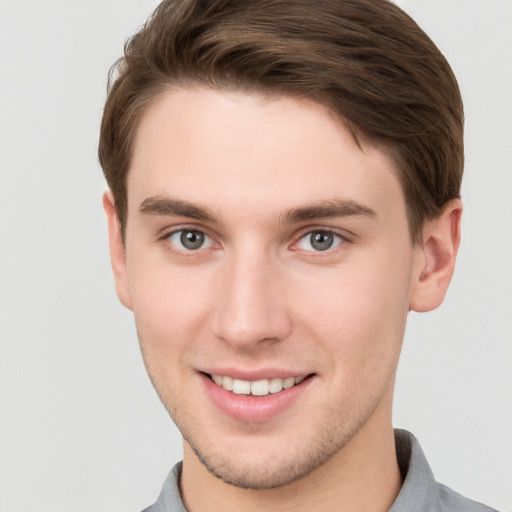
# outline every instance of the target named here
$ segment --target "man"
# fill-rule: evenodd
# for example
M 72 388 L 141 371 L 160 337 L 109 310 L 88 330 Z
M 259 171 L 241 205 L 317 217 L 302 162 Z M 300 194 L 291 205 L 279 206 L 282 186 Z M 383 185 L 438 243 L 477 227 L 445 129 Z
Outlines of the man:
M 302 0 L 214 1 L 164 1 L 143 28 L 127 44 L 112 81 L 102 123 L 99 155 L 110 189 L 103 199 L 109 225 L 112 262 L 119 299 L 134 312 L 145 365 L 159 396 L 184 437 L 184 460 L 172 470 L 152 511 L 265 510 L 383 511 L 422 510 L 491 510 L 435 483 L 416 439 L 405 431 L 392 432 L 391 416 L 394 380 L 408 311 L 429 311 L 441 305 L 452 275 L 460 239 L 463 114 L 459 91 L 451 69 L 433 43 L 409 17 L 387 0 L 311 1 Z

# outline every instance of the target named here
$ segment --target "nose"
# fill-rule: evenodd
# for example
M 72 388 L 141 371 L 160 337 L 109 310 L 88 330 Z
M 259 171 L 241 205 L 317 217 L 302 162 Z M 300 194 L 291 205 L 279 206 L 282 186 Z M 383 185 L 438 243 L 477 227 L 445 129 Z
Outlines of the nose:
M 213 327 L 216 336 L 237 349 L 251 350 L 265 343 L 277 342 L 286 338 L 291 330 L 291 319 L 287 307 L 286 294 L 283 277 L 278 264 L 262 254 L 244 253 L 232 254 L 225 262 L 222 269 L 218 269 L 218 276 L 216 302 L 214 310 Z

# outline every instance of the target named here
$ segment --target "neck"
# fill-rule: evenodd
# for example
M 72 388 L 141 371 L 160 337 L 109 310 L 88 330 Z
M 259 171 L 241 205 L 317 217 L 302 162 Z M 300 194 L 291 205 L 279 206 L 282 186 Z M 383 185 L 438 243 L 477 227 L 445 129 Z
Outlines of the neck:
M 374 429 L 373 418 L 360 429 L 347 445 L 322 466 L 303 478 L 280 488 L 260 490 L 242 489 L 225 483 L 210 474 L 196 456 L 188 444 L 184 445 L 184 458 L 181 491 L 186 508 L 191 512 L 207 512 L 221 510 L 228 512 L 243 510 L 248 512 L 270 510 L 277 512 L 293 510 L 297 512 L 314 510 L 320 512 L 340 511 L 347 512 L 384 512 L 389 510 L 400 490 L 401 484 L 401 477 L 396 458 L 395 444 L 391 421 L 387 421 L 387 428 Z

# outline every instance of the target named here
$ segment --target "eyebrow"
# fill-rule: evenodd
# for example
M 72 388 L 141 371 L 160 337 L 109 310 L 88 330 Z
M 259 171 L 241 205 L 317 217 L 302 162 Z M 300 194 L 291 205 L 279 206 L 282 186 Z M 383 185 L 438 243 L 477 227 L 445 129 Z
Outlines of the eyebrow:
M 147 198 L 140 203 L 139 208 L 139 212 L 143 214 L 154 215 L 181 216 L 203 221 L 216 222 L 218 220 L 211 210 L 203 207 L 197 206 L 185 201 L 165 196 L 156 196 Z
M 285 224 L 291 224 L 311 220 L 341 217 L 363 217 L 374 218 L 378 217 L 377 213 L 372 209 L 356 201 L 333 198 L 308 205 L 291 209 L 285 213 L 280 217 L 280 221 Z M 139 206 L 139 213 L 150 215 L 179 216 L 215 223 L 220 220 L 210 209 L 192 204 L 186 201 L 166 196 L 153 196 L 142 201 Z
M 323 219 L 341 217 L 359 217 L 378 218 L 376 211 L 358 202 L 351 200 L 345 200 L 334 198 L 332 199 L 323 201 L 302 207 L 295 208 L 287 212 L 283 217 L 283 222 L 288 223 L 295 223 L 310 220 Z

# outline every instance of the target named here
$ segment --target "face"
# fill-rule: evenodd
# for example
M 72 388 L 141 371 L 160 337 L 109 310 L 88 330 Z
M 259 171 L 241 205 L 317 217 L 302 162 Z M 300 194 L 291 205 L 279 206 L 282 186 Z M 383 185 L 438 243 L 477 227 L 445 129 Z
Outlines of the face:
M 166 91 L 146 112 L 138 130 L 132 166 L 128 176 L 128 208 L 125 262 L 118 264 L 117 281 L 119 297 L 135 314 L 144 361 L 157 392 L 185 438 L 185 457 L 198 457 L 212 473 L 229 483 L 248 488 L 268 488 L 292 482 L 343 453 L 362 436 L 378 436 L 389 424 L 393 382 L 410 301 L 411 280 L 416 271 L 417 250 L 411 244 L 403 195 L 391 159 L 373 146 L 360 149 L 346 128 L 325 108 L 313 102 L 285 97 L 265 97 L 243 93 L 228 93 L 199 89 Z

